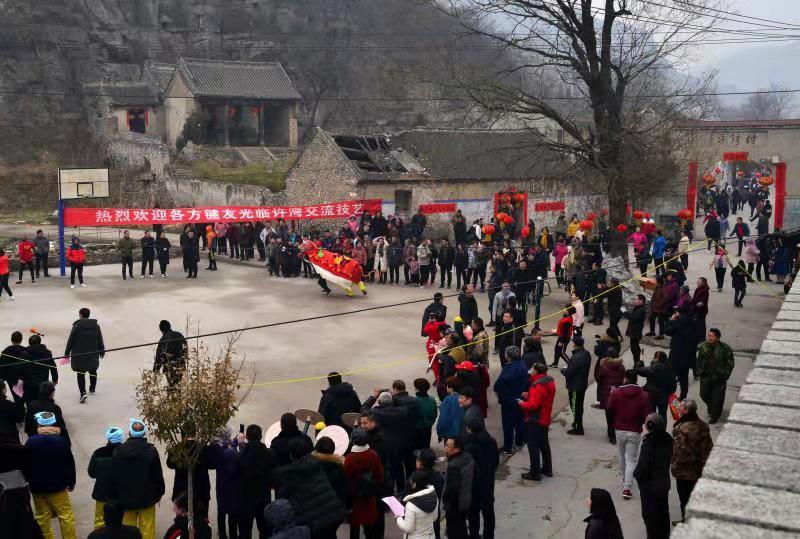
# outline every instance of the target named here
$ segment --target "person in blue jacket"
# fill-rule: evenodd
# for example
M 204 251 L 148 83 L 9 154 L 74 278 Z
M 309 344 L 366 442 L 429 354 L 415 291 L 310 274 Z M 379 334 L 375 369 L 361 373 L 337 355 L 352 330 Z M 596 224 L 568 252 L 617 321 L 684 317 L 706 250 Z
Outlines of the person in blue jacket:
M 527 391 L 529 386 L 529 378 L 527 365 L 522 361 L 519 348 L 515 346 L 510 346 L 505 349 L 507 363 L 503 365 L 500 373 L 494 384 L 494 389 L 501 407 L 501 418 L 503 433 L 503 445 L 501 451 L 506 455 L 513 455 L 514 443 L 518 447 L 522 447 L 527 434 L 525 427 L 523 413 L 517 402 L 523 392 Z
M 448 395 L 442 400 L 438 420 L 436 427 L 437 435 L 440 441 L 455 437 L 460 435 L 464 412 L 459 403 L 459 394 L 457 389 L 458 381 L 454 376 L 446 379 L 446 386 Z
M 656 276 L 663 274 L 666 274 L 666 269 L 663 264 L 666 250 L 666 238 L 664 238 L 661 230 L 656 230 L 656 237 L 653 242 L 652 253 L 653 261 L 655 265 Z

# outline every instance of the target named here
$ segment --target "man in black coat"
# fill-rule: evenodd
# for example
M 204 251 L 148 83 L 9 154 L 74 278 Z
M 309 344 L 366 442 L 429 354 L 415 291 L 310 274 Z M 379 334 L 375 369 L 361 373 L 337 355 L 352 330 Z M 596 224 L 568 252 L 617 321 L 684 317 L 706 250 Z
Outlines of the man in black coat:
M 110 491 L 114 499 L 125 507 L 127 521 L 133 521 L 142 532 L 143 536 L 153 537 L 155 532 L 155 506 L 161 499 L 166 491 L 160 459 L 157 449 L 146 440 L 147 428 L 141 420 L 133 419 L 129 427 L 129 438 L 112 454 Z
M 466 539 L 467 535 L 466 521 L 469 511 L 472 506 L 473 478 L 477 472 L 475 470 L 475 463 L 471 455 L 465 451 L 465 445 L 462 437 L 459 436 L 447 439 L 445 446 L 445 453 L 448 461 L 445 484 L 442 496 L 442 503 L 446 516 L 446 533 L 448 538 Z
M 342 376 L 337 372 L 331 372 L 328 376 L 329 389 L 322 391 L 322 396 L 319 403 L 318 412 L 324 416 L 326 426 L 334 425 L 346 427 L 342 421 L 342 415 L 346 413 L 356 413 L 360 411 L 361 407 L 361 402 L 357 394 L 351 384 L 342 381 Z
M 405 469 L 405 480 L 409 479 L 415 468 L 416 459 L 415 452 L 416 426 L 419 420 L 419 410 L 416 397 L 408 393 L 404 380 L 395 380 L 392 385 L 391 392 L 393 399 L 395 405 L 401 408 L 404 412 L 405 422 L 404 426 L 406 431 L 403 447 L 400 450 L 400 456 Z
M 291 459 L 289 447 L 292 440 L 299 439 L 308 446 L 310 452 L 313 448 L 313 444 L 307 435 L 300 431 L 297 425 L 297 419 L 295 415 L 291 413 L 285 413 L 280 417 L 281 430 L 277 436 L 271 441 L 270 448 L 274 454 L 278 466 L 285 466 L 291 463 Z
M 259 425 L 248 425 L 242 441 L 240 436 L 238 465 L 240 473 L 239 487 L 241 495 L 242 506 L 239 515 L 239 539 L 250 539 L 254 519 L 260 535 L 265 537 L 269 533 L 267 524 L 264 517 L 264 509 L 271 500 L 271 488 L 274 471 L 278 464 L 273 452 L 261 442 L 262 430 Z
M 142 250 L 141 273 L 140 278 L 145 278 L 146 268 L 151 279 L 153 276 L 153 268 L 155 257 L 155 238 L 152 237 L 150 231 L 146 230 L 143 237 L 140 240 L 140 245 Z M 204 242 L 204 248 L 205 246 L 205 240 Z
M 199 255 L 198 241 L 194 231 L 189 230 L 187 234 L 186 242 L 181 245 L 182 249 L 183 261 L 184 266 L 187 270 L 187 278 L 197 278 Z M 230 228 L 228 233 L 230 235 Z
M 532 369 L 534 364 L 539 363 L 546 364 L 546 361 L 541 344 L 542 340 L 542 331 L 538 328 L 532 328 L 530 336 L 523 339 L 522 360 L 529 370 Z
M 673 445 L 672 438 L 665 430 L 666 424 L 664 419 L 658 414 L 652 413 L 646 418 L 644 429 L 644 435 L 634 476 L 638 484 L 641 497 L 642 514 L 649 539 L 668 539 L 670 532 L 669 491 L 671 487 L 670 464 L 671 466 Z
M 25 414 L 25 432 L 29 437 L 37 434 L 38 425 L 34 416 L 40 412 L 50 412 L 54 414 L 56 418 L 56 425 L 60 430 L 60 435 L 66 442 L 68 446 L 72 446 L 68 430 L 64 420 L 62 410 L 54 401 L 54 394 L 56 390 L 55 384 L 50 381 L 43 381 L 39 387 L 39 398 L 27 403 L 27 410 Z
M 104 357 L 104 344 L 101 329 L 96 319 L 90 319 L 90 309 L 84 307 L 79 310 L 79 319 L 74 322 L 71 331 L 65 350 L 64 355 L 70 356 L 71 368 L 77 375 L 77 380 L 80 396 L 80 402 L 83 403 L 87 400 L 85 380 L 85 374 L 89 373 L 89 392 L 94 395 L 97 382 L 97 373 L 100 358 Z
M 21 343 L 23 338 L 21 332 L 15 330 L 11 335 L 11 345 L 5 348 L 0 355 L 0 379 L 3 379 L 8 385 L 9 394 L 11 395 L 15 403 L 19 404 L 24 402 L 22 397 L 13 392 L 13 388 L 17 383 L 23 370 L 24 364 L 22 358 L 26 349 Z
M 667 360 L 667 355 L 662 351 L 657 351 L 649 367 L 640 367 L 635 369 L 638 375 L 646 377 L 647 381 L 644 388 L 648 393 L 652 407 L 666 421 L 667 408 L 669 395 L 675 391 L 676 387 L 676 378 L 674 373 Z
M 289 500 L 295 513 L 297 524 L 307 526 L 311 529 L 312 537 L 336 537 L 336 531 L 344 520 L 345 514 L 345 507 L 332 488 L 319 463 L 310 453 L 312 448 L 302 440 L 294 439 L 289 444 L 289 453 L 292 463 L 275 471 L 276 497 Z
M 480 517 L 482 513 L 484 522 L 482 539 L 493 539 L 495 528 L 494 496 L 495 474 L 499 464 L 499 454 L 497 450 L 497 442 L 486 430 L 482 420 L 478 421 L 473 419 L 467 423 L 467 435 L 465 439 L 465 449 L 473 458 L 475 465 L 475 473 L 473 478 L 472 501 L 468 516 L 470 537 L 479 537 L 480 523 Z
M 163 369 L 165 375 L 170 386 L 177 384 L 181 380 L 186 364 L 186 357 L 188 345 L 184 336 L 179 332 L 171 330 L 171 324 L 165 320 L 161 320 L 159 324 L 159 329 L 162 335 L 157 346 L 153 370 L 157 372 Z
M 442 319 L 446 319 L 447 308 L 443 303 L 443 296 L 439 291 L 433 295 L 433 302 L 426 307 L 422 316 L 421 331 L 421 337 L 428 337 L 424 332 L 424 328 L 427 323 L 439 313 L 442 313 Z
M 440 269 L 440 288 L 445 288 L 445 277 L 447 281 L 447 288 L 451 288 L 452 280 L 452 269 L 455 258 L 455 248 L 450 243 L 448 239 L 443 239 L 438 252 L 438 262 Z
M 560 370 L 566 379 L 566 385 L 568 392 L 570 405 L 573 413 L 574 421 L 572 425 L 572 429 L 568 430 L 566 434 L 579 435 L 583 435 L 584 431 L 582 422 L 585 393 L 588 387 L 588 381 L 591 368 L 591 353 L 584 349 L 584 339 L 580 336 L 576 336 L 572 338 L 573 346 L 573 351 L 566 368 Z
M 57 369 L 51 352 L 41 341 L 40 335 L 35 334 L 29 337 L 29 345 L 26 349 L 23 355 L 24 364 L 19 374 L 20 378 L 23 382 L 24 391 L 23 395 L 23 399 L 27 404 L 39 397 L 39 390 L 41 383 L 52 379 L 52 383 L 57 383 L 59 378 Z
M 686 399 L 688 392 L 688 372 L 696 368 L 696 361 L 697 347 L 693 320 L 688 312 L 676 312 L 670 319 L 665 331 L 666 335 L 671 337 L 668 361 L 680 385 L 680 392 L 679 399 L 682 401 Z
M 618 325 L 622 317 L 623 292 L 619 280 L 615 278 L 611 278 L 608 292 L 604 295 L 607 299 L 607 304 L 609 316 L 609 327 L 614 328 L 616 336 L 621 338 L 622 335 Z
M 467 325 L 471 324 L 474 319 L 478 317 L 478 307 L 476 299 L 474 296 L 474 287 L 469 284 L 464 284 L 462 289 L 458 296 L 459 306 L 459 315 L 464 323 Z
M 628 316 L 629 320 L 625 335 L 629 337 L 630 341 L 630 347 L 634 362 L 635 367 L 643 366 L 641 359 L 641 350 L 640 345 L 647 313 L 645 305 L 646 299 L 644 295 L 638 294 L 634 302 L 634 307 Z
M 196 462 L 192 470 L 193 498 L 194 513 L 203 519 L 207 519 L 211 493 L 211 488 L 209 475 L 211 451 L 209 446 L 199 447 L 195 441 L 187 437 L 182 443 L 183 447 L 168 451 L 166 463 L 168 468 L 174 470 L 174 476 L 171 500 L 175 501 L 181 494 L 188 491 L 188 467 L 178 459 L 178 451 L 196 455 Z

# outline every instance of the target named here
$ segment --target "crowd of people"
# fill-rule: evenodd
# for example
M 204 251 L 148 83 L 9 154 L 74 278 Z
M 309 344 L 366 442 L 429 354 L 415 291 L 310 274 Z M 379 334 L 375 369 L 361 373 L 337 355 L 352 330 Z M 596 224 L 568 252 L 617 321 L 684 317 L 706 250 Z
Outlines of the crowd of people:
M 682 514 L 712 446 L 709 425 L 721 420 L 727 383 L 734 366 L 734 355 L 717 328 L 707 328 L 709 286 L 705 277 L 698 278 L 693 292 L 686 284 L 692 231 L 690 223 L 674 239 L 635 227 L 629 238 L 640 273 L 656 277 L 651 299 L 641 294 L 625 309 L 621 281 L 608 276 L 609 225 L 602 216 L 589 232 L 562 212 L 552 230 L 527 222 L 527 235 L 508 225 L 488 239 L 480 219 L 469 226 L 459 211 L 453 218 L 453 241 L 425 238 L 427 219 L 419 212 L 408 221 L 378 213 L 351 218 L 340 231 L 294 231 L 285 223 L 186 225 L 180 239 L 186 278 L 196 278 L 201 251 L 207 251 L 209 271 L 215 271 L 217 256 L 263 261 L 271 276 L 316 277 L 298 248 L 306 238 L 359 261 L 372 281 L 399 286 L 401 266 L 408 286 L 435 286 L 450 288 L 455 269 L 458 313 L 450 318 L 440 291 L 423 312 L 420 329 L 428 359 L 426 375 L 413 381 L 414 395 L 401 379 L 362 400 L 340 374 L 331 371 L 318 408 L 326 425 L 338 425 L 350 432 L 350 445 L 343 456 L 329 437 L 313 438 L 299 429 L 294 413 L 281 415 L 279 435 L 266 441 L 262 427 L 253 423 L 236 435 L 230 425 L 220 429 L 216 441 L 201 450 L 200 464 L 193 470 L 195 536 L 211 537 L 209 506 L 212 493 L 216 498 L 219 537 L 251 537 L 254 523 L 261 537 L 336 537 L 337 529 L 347 522 L 351 538 L 384 536 L 387 514 L 408 538 L 495 537 L 494 484 L 500 458 L 528 448 L 529 468 L 522 481 L 545 482 L 559 469 L 549 441 L 556 396 L 564 384 L 570 410 L 569 436 L 585 436 L 583 416 L 591 376 L 597 384 L 596 400 L 588 406 L 605 414 L 608 442 L 618 447 L 622 500 L 632 499 L 635 478 L 648 538 L 669 537 L 668 495 L 674 476 Z M 20 501 L 20 537 L 52 537 L 51 520 L 57 517 L 63 538 L 76 537 L 69 494 L 78 480 L 66 420 L 54 397 L 59 371 L 40 334 L 32 334 L 24 347 L 20 331 L 1 355 L 0 473 L 20 471 L 30 486 L 34 510 Z M 85 475 L 94 480 L 95 530 L 89 537 L 155 537 L 155 506 L 166 493 L 161 455 L 147 440 L 147 422 L 134 418 L 126 428 L 108 426 L 104 442 L 93 454 Z M 97 370 L 105 349 L 99 323 L 83 308 L 74 324 L 64 353 L 76 374 L 82 404 L 97 390 Z M 611 492 L 594 488 L 588 496 L 587 538 L 623 537 Z M 164 373 L 167 384 L 178 383 L 185 365 L 186 341 L 164 320 L 153 368 Z M 527 316 L 539 290 L 537 283 L 552 278 L 568 297 L 554 331 L 544 331 Z M 161 229 L 153 237 L 146 231 L 138 242 L 142 255 L 140 278 L 152 277 L 155 258 L 165 279 L 171 245 Z M 171 497 L 176 519 L 165 537 L 178 538 L 188 528 L 187 474 L 167 453 L 166 465 L 176 471 Z M 706 234 L 716 252 L 713 263 L 718 291 L 731 258 L 712 223 L 723 215 L 724 203 L 717 199 L 706 208 Z M 746 267 L 750 236 L 748 226 L 739 220 L 730 233 L 746 246 L 732 272 L 736 306 L 742 306 L 741 282 L 752 281 L 753 266 Z M 47 275 L 47 254 L 40 260 L 37 243 L 23 239 L 17 247 L 33 282 L 40 269 Z M 787 266 L 796 268 L 797 250 L 794 236 L 775 231 L 764 249 L 773 261 L 776 250 L 786 250 Z M 133 252 L 137 244 L 127 231 L 118 243 L 123 279 L 133 278 Z M 500 408 L 502 440 L 495 440 L 486 429 L 492 390 Z M 641 345 L 644 336 L 670 342 L 645 365 Z M 699 383 L 698 395 L 708 408 L 708 423 L 698 417 L 696 401 L 689 396 L 689 371 Z M 607 315 L 610 324 L 591 346 L 584 331 L 586 324 L 602 326 Z M 765 277 L 791 274 L 759 261 Z M 397 515 L 383 499 L 394 495 L 406 509 Z M 546 358 L 542 339 L 556 337 L 551 361 Z M 492 355 L 497 355 L 501 369 L 493 382 L 489 375 Z M 474 295 L 487 293 L 486 323 Z M 628 367 L 621 358 L 626 338 L 633 358 Z M 73 274 L 82 282 L 82 262 L 73 264 Z M 667 431 L 668 413 L 675 419 L 671 436 Z M 211 493 L 210 472 L 216 473 L 216 492 Z M 357 414 L 357 424 L 348 422 L 345 414 Z M 70 249 L 82 249 L 76 237 Z

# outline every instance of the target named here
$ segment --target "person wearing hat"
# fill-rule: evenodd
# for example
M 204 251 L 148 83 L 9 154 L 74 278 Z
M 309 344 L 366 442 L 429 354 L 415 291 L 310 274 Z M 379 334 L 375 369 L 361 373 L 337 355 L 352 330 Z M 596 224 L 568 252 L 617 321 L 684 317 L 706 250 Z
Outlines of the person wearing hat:
M 98 529 L 105 524 L 104 509 L 106 502 L 110 499 L 111 481 L 111 464 L 114 451 L 122 444 L 124 435 L 121 429 L 115 426 L 110 426 L 105 432 L 106 444 L 95 450 L 92 455 L 88 467 L 88 477 L 95 479 L 95 484 L 91 494 L 95 502 L 94 528 Z
M 173 386 L 180 382 L 184 370 L 186 365 L 186 357 L 188 346 L 185 338 L 180 332 L 171 330 L 171 324 L 166 320 L 161 320 L 159 324 L 159 329 L 162 335 L 157 346 L 153 370 L 157 372 L 163 369 L 165 375 L 170 386 Z
M 38 412 L 35 417 L 38 428 L 37 433 L 29 438 L 25 445 L 30 451 L 31 461 L 36 464 L 30 469 L 29 486 L 34 502 L 35 518 L 45 538 L 52 538 L 51 520 L 55 517 L 59 522 L 62 539 L 77 539 L 74 515 L 69 495 L 74 489 L 76 481 L 75 463 L 70 448 L 60 435 L 56 416 L 51 412 Z
M 508 361 L 501 367 L 501 372 L 496 380 L 493 388 L 498 397 L 498 401 L 501 407 L 501 418 L 503 433 L 503 444 L 501 450 L 507 456 L 513 455 L 514 444 L 520 449 L 525 442 L 525 433 L 523 412 L 517 403 L 517 399 L 521 398 L 522 393 L 528 389 L 528 368 L 521 358 L 519 348 L 511 346 L 505 349 L 505 354 Z
M 421 337 L 425 337 L 429 336 L 425 332 L 425 326 L 431 321 L 438 319 L 444 320 L 446 319 L 447 309 L 443 302 L 443 296 L 441 292 L 436 292 L 433 297 L 433 301 L 425 309 L 422 317 L 421 332 Z M 442 313 L 440 317 L 436 317 L 438 313 Z
M 548 367 L 543 363 L 538 363 L 533 366 L 533 372 L 529 389 L 522 394 L 522 398 L 516 400 L 524 413 L 527 430 L 527 440 L 530 462 L 529 472 L 522 474 L 522 479 L 541 481 L 541 474 L 552 478 L 552 461 L 549 440 L 549 428 L 551 421 L 553 403 L 556 391 L 555 379 L 548 375 Z
M 144 539 L 155 539 L 155 506 L 165 494 L 165 485 L 161 463 L 157 449 L 147 441 L 147 427 L 141 419 L 131 419 L 128 431 L 129 438 L 113 452 L 111 466 L 110 497 L 122 504 L 125 510 L 123 522 L 127 525 L 138 527 Z

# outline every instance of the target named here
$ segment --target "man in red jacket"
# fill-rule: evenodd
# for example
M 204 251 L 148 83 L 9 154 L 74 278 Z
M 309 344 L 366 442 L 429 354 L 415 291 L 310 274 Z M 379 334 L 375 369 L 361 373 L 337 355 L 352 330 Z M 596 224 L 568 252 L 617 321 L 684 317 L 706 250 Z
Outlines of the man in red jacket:
M 522 479 L 540 481 L 542 474 L 552 478 L 552 460 L 548 434 L 556 388 L 554 379 L 547 374 L 548 368 L 544 363 L 537 363 L 533 367 L 529 391 L 522 394 L 525 400 L 517 399 L 517 401 L 524 412 L 527 429 L 527 439 L 530 462 L 530 472 L 522 474 Z
M 614 427 L 619 455 L 619 461 L 623 476 L 623 499 L 632 499 L 632 487 L 633 473 L 638 461 L 642 427 L 647 416 L 651 411 L 650 399 L 647 392 L 637 385 L 637 371 L 628 369 L 625 373 L 625 383 L 613 390 L 607 404 L 606 411 L 608 422 Z
M 33 261 L 34 259 L 34 244 L 28 240 L 24 235 L 18 245 L 18 254 L 20 262 L 18 279 L 17 284 L 21 284 L 23 276 L 24 270 L 27 267 L 30 273 L 31 278 L 31 282 L 35 282 Z

